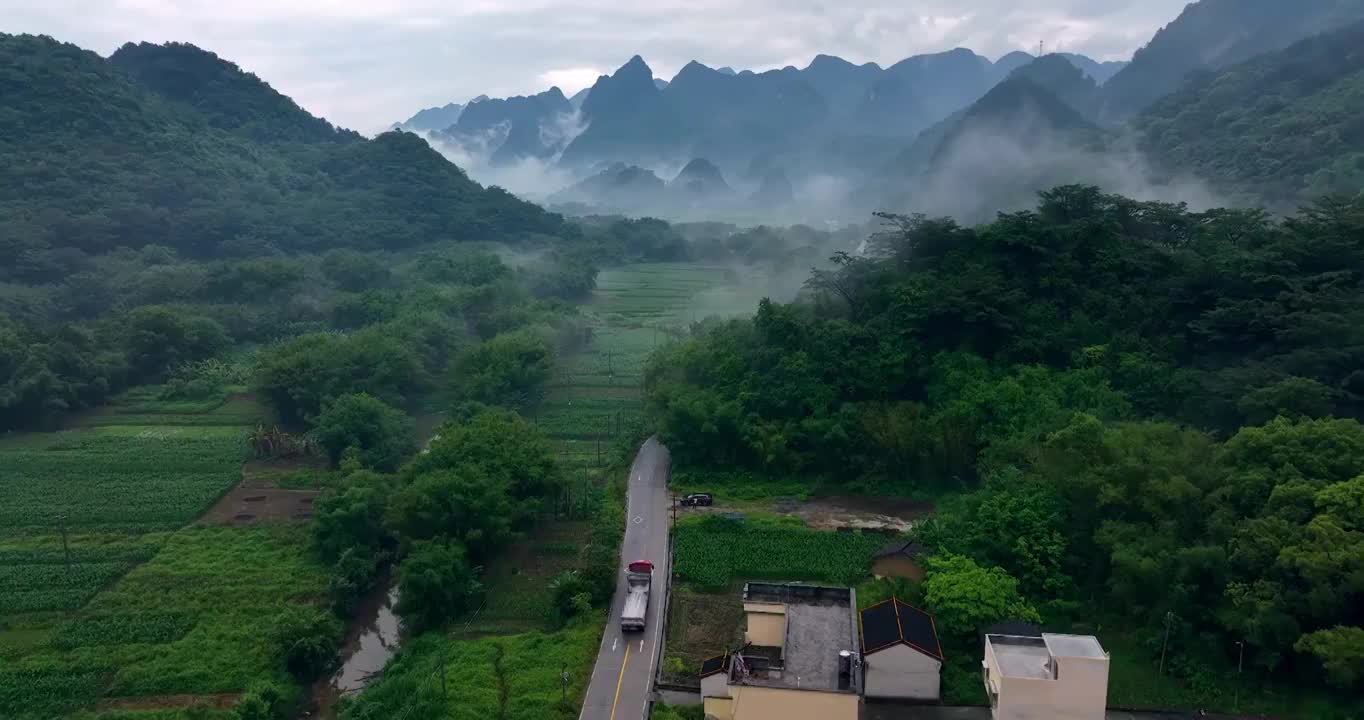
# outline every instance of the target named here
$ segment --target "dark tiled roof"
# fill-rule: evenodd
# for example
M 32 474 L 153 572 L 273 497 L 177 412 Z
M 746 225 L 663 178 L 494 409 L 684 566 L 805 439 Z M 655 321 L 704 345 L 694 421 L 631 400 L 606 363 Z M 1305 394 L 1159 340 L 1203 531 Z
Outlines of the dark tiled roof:
M 703 678 L 725 671 L 728 667 L 729 661 L 729 653 L 720 656 L 716 656 L 703 661 L 701 668 L 700 677 Z
M 875 553 L 874 558 L 877 559 L 902 555 L 913 559 L 928 551 L 928 547 L 916 541 L 903 539 L 891 542 L 884 545 Z
M 864 654 L 870 654 L 894 645 L 902 643 L 939 660 L 944 660 L 932 615 L 920 609 L 894 598 L 861 610 L 862 644 Z

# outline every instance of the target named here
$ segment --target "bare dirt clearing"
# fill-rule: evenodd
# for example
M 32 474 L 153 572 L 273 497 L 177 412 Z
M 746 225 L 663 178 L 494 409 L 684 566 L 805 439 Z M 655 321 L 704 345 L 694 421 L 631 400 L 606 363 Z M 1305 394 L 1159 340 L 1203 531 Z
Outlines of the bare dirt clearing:
M 721 491 L 715 499 L 715 505 L 708 507 L 679 509 L 679 513 L 706 512 L 733 512 L 758 511 L 797 517 L 810 527 L 820 529 L 859 529 L 904 532 L 912 528 L 915 522 L 930 514 L 934 507 L 931 502 L 894 497 L 874 496 L 831 496 L 804 500 L 793 497 L 781 497 L 758 501 L 747 501 L 731 505 L 724 502 Z
M 228 492 L 199 519 L 201 524 L 242 525 L 265 521 L 302 521 L 312 518 L 314 503 L 322 491 L 318 489 L 279 488 L 276 480 L 283 473 L 313 469 L 313 464 L 296 461 L 251 461 L 242 466 L 242 482 Z

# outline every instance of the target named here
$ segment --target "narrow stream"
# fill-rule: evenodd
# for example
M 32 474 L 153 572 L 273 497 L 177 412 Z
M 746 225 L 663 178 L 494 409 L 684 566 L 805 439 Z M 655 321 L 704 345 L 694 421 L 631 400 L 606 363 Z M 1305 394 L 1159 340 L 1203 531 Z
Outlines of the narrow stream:
M 340 653 L 341 666 L 330 678 L 318 681 L 314 688 L 317 718 L 334 718 L 339 697 L 356 693 L 368 686 L 400 648 L 402 627 L 395 610 L 398 600 L 398 587 L 396 581 L 391 580 L 374 590 L 357 612 Z

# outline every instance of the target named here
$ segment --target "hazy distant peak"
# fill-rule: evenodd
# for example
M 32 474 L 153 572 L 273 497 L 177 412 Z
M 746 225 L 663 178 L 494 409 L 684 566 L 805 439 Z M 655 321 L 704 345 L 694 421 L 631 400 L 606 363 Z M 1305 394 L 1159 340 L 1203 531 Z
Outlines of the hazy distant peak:
M 651 80 L 653 79 L 653 74 L 651 69 L 640 55 L 634 55 L 611 76 L 617 78 L 639 76 L 641 75 Z
M 661 90 L 669 86 L 669 81 L 665 80 L 661 78 L 653 78 L 653 82 L 656 88 Z
M 811 68 L 827 66 L 842 67 L 854 67 L 852 63 L 840 57 L 826 54 L 817 54 L 806 68 Z
M 1009 64 L 1026 64 L 1037 58 L 1033 54 L 1026 52 L 1015 50 L 1004 55 L 995 61 L 994 65 Z
M 487 101 L 491 98 L 485 94 L 480 94 L 480 95 L 470 100 L 468 104 L 472 104 Z
M 554 86 L 540 95 L 550 100 L 560 100 L 567 101 L 567 98 L 558 86 Z
M 728 66 L 720 67 L 716 71 L 722 74 L 733 76 L 737 74 L 733 68 Z

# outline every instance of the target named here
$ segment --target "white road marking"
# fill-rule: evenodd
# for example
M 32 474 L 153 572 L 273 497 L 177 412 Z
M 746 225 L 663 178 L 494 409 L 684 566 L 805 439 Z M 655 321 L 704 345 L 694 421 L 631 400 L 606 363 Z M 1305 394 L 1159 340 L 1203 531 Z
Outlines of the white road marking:
M 612 652 L 616 651 L 618 646 L 619 638 L 615 638 L 614 640 L 613 638 L 612 648 Z
M 644 645 L 644 639 L 642 638 L 640 640 L 639 647 L 639 651 L 643 653 Z

